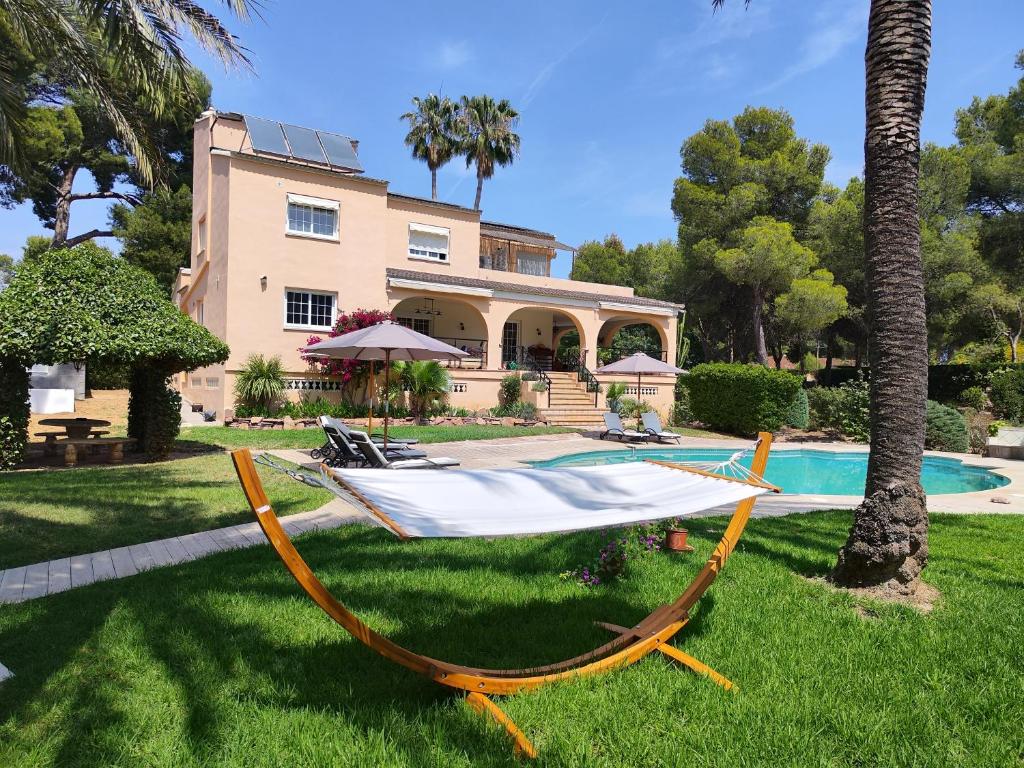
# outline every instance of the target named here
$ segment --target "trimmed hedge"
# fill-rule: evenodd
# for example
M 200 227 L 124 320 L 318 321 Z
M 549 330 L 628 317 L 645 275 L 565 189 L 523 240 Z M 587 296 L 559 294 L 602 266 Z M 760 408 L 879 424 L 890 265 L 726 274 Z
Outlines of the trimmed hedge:
M 867 442 L 870 438 L 869 407 L 869 388 L 866 381 L 859 379 L 849 381 L 838 387 L 816 387 L 809 392 L 812 428 L 836 432 L 859 442 Z
M 776 431 L 786 422 L 787 412 L 801 387 L 800 378 L 792 373 L 770 369 L 756 365 L 717 363 L 704 363 L 694 367 L 687 378 L 687 388 L 690 394 L 690 407 L 694 417 L 710 428 L 749 436 L 760 431 Z
M 970 445 L 970 439 L 966 419 L 958 410 L 928 399 L 926 413 L 926 439 L 925 444 L 927 449 L 964 453 L 968 452 Z

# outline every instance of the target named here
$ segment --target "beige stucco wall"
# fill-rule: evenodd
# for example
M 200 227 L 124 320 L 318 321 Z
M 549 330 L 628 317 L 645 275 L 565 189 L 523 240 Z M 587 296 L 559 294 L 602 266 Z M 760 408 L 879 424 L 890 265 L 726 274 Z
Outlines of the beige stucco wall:
M 193 254 L 189 286 L 178 295 L 182 310 L 196 318 L 197 302 L 203 302 L 203 324 L 230 346 L 232 354 L 225 365 L 208 367 L 177 379 L 185 397 L 221 414 L 232 405 L 233 376 L 252 352 L 281 358 L 291 376 L 310 375 L 298 351 L 316 331 L 284 328 L 285 291 L 295 289 L 334 293 L 339 312 L 361 308 L 414 309 L 423 297 L 432 297 L 443 314 L 433 320 L 432 334 L 442 337 L 487 340 L 489 371 L 456 372 L 465 379 L 466 391 L 453 394 L 452 403 L 467 408 L 489 407 L 497 403 L 502 328 L 509 318 L 522 322 L 521 345 L 554 347 L 553 312 L 570 318 L 581 334 L 591 370 L 596 366 L 597 338 L 603 324 L 624 313 L 601 308 L 595 303 L 525 295 L 534 287 L 552 287 L 621 297 L 627 304 L 633 289 L 480 269 L 479 212 L 390 195 L 385 182 L 250 155 L 242 122 L 208 115 L 196 122 L 193 185 Z M 523 288 L 491 297 L 450 293 L 440 289 L 413 289 L 388 286 L 387 267 L 513 284 Z M 286 233 L 288 193 L 323 199 L 338 203 L 338 238 L 330 241 Z M 449 260 L 446 264 L 409 258 L 408 250 L 410 222 L 449 229 Z M 675 319 L 641 312 L 629 320 L 650 319 L 674 345 Z M 199 253 L 200 231 L 206 227 L 206 252 Z

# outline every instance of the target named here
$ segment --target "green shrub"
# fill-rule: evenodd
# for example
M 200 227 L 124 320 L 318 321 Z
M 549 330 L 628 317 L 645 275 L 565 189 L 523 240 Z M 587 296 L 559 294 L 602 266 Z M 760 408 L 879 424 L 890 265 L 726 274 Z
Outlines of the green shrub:
M 499 393 L 499 407 L 509 407 L 520 401 L 521 395 L 521 377 L 517 374 L 510 374 L 503 377 L 500 382 Z
M 802 371 L 815 373 L 820 367 L 819 358 L 809 351 L 805 353 L 801 359 L 801 363 L 800 367 Z
M 535 392 L 546 392 L 548 388 L 548 384 L 541 380 L 535 380 L 531 386 L 531 390 Z
M 869 384 L 863 380 L 853 380 L 834 388 L 816 387 L 808 392 L 810 411 L 810 426 L 815 429 L 836 432 L 860 442 L 867 442 L 870 438 L 869 403 Z
M 695 418 L 711 428 L 746 435 L 761 431 L 775 431 L 784 424 L 787 410 L 800 387 L 800 379 L 790 372 L 766 369 L 762 366 L 718 363 L 704 363 L 694 367 L 687 379 L 691 408 Z
M 521 380 L 525 382 L 533 382 L 539 380 L 539 374 L 535 371 L 529 370 L 524 372 L 521 376 Z
M 274 407 L 280 399 L 285 389 L 284 369 L 280 357 L 265 358 L 262 354 L 252 354 L 247 359 L 235 379 L 234 394 L 237 403 L 252 406 Z
M 1001 419 L 1007 420 L 1013 423 L 1020 423 L 1024 418 L 1024 370 L 1016 369 L 1010 369 L 992 375 L 990 382 L 990 398 L 994 415 Z
M 509 417 L 527 420 L 532 420 L 536 418 L 537 414 L 537 408 L 531 403 L 520 400 L 514 403 L 504 406 L 499 406 L 490 410 L 491 415 L 498 417 Z
M 606 406 L 609 411 L 619 413 L 619 403 L 625 393 L 627 388 L 625 383 L 620 382 L 614 382 L 609 384 L 605 393 L 606 397 Z
M 685 426 L 695 421 L 690 404 L 689 390 L 684 387 L 682 388 L 676 387 L 676 399 L 673 405 L 670 415 L 670 421 L 672 426 Z
M 960 405 L 979 411 L 984 410 L 988 404 L 988 399 L 982 386 L 971 386 L 962 391 L 957 398 Z
M 963 415 L 955 409 L 941 404 L 935 401 L 928 400 L 926 411 L 926 437 L 925 444 L 927 449 L 964 453 L 968 451 L 970 443 L 967 423 Z
M 808 428 L 810 419 L 809 412 L 809 403 L 808 396 L 805 390 L 801 388 L 797 392 L 786 411 L 785 420 L 785 425 L 798 429 L 805 430 Z
M 23 460 L 28 440 L 28 425 L 30 416 L 29 395 L 29 376 L 24 364 L 16 359 L 0 360 L 0 470 L 11 469 Z

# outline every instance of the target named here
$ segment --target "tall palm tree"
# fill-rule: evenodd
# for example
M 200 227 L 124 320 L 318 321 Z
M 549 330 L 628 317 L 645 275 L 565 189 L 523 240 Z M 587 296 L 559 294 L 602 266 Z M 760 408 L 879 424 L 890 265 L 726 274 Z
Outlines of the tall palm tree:
M 161 106 L 189 87 L 191 65 L 181 46 L 182 34 L 190 35 L 197 44 L 229 66 L 251 67 L 246 51 L 216 17 L 191 0 L 0 0 L 0 26 L 7 51 L 0 52 L 0 165 L 17 165 L 27 103 L 32 97 L 32 86 L 24 81 L 26 59 L 40 63 L 68 85 L 93 93 L 118 135 L 135 157 L 142 177 L 152 179 L 158 156 L 136 106 L 136 98 L 146 98 L 149 112 L 160 116 Z M 259 0 L 222 0 L 232 14 L 246 21 L 259 5 Z
M 866 53 L 865 213 L 864 222 L 869 329 L 871 443 L 864 502 L 854 512 L 854 523 L 830 578 L 840 585 L 884 585 L 898 592 L 912 592 L 927 560 L 928 515 L 920 475 L 925 434 L 925 409 L 927 394 L 927 337 L 922 260 L 920 252 L 918 198 L 920 131 L 931 45 L 931 0 L 871 0 Z M 712 0 L 716 10 L 725 1 Z
M 513 162 L 520 149 L 520 137 L 514 130 L 520 116 L 506 98 L 496 102 L 492 97 L 483 95 L 472 97 L 462 96 L 460 126 L 462 134 L 461 151 L 465 156 L 467 167 L 475 163 L 477 182 L 474 209 L 480 210 L 483 181 L 492 177 L 497 166 L 507 166 Z
M 413 157 L 425 161 L 431 174 L 431 195 L 433 200 L 437 200 L 437 170 L 451 160 L 458 148 L 456 132 L 459 109 L 457 104 L 447 97 L 443 97 L 432 93 L 423 98 L 415 97 L 412 100 L 415 110 L 403 114 L 400 119 L 408 121 L 410 127 L 405 139 L 405 144 L 411 148 Z

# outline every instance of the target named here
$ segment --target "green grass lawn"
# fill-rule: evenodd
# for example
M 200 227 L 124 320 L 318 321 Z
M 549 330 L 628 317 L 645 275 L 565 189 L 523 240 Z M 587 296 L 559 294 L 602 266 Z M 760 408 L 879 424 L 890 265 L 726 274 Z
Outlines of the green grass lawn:
M 105 465 L 81 466 L 72 470 L 0 473 L 0 569 L 251 521 L 252 517 L 239 486 L 228 454 L 209 453 L 196 457 L 152 464 L 113 466 Z M 310 488 L 281 474 L 263 469 L 260 474 L 282 515 L 318 508 L 330 498 L 328 491 Z
M 734 695 L 656 655 L 627 669 L 498 700 L 539 748 L 542 766 L 1015 766 L 1024 758 L 1024 642 L 1024 518 L 934 516 L 927 580 L 942 591 L 941 602 L 929 616 L 894 605 L 868 604 L 870 619 L 855 611 L 855 599 L 804 579 L 827 572 L 848 528 L 849 512 L 757 520 L 676 643 L 738 684 Z M 120 581 L 103 583 L 0 610 L 0 659 L 17 675 L 0 686 L 0 766 L 88 766 L 516 766 L 504 734 L 468 710 L 461 698 L 380 658 L 336 627 L 303 596 L 268 548 L 227 553 Z M 415 650 L 458 662 L 491 666 L 523 666 L 576 654 L 608 639 L 593 620 L 631 625 L 655 606 L 676 596 L 709 554 L 723 527 L 723 519 L 703 519 L 689 524 L 696 555 L 642 557 L 624 582 L 590 591 L 557 576 L 592 555 L 605 538 L 596 533 L 516 539 L 400 542 L 382 531 L 356 526 L 303 536 L 298 545 L 325 583 L 371 625 Z
M 227 449 L 244 448 L 272 449 L 277 448 L 317 448 L 326 441 L 321 429 L 281 430 L 244 430 L 226 427 L 183 427 L 179 437 L 185 448 L 199 444 Z M 389 435 L 398 438 L 418 438 L 422 444 L 430 443 L 529 436 L 533 435 L 569 433 L 576 430 L 559 427 L 508 427 L 496 425 L 463 425 L 459 426 L 397 426 L 389 429 Z M 382 428 L 375 420 L 375 432 Z

